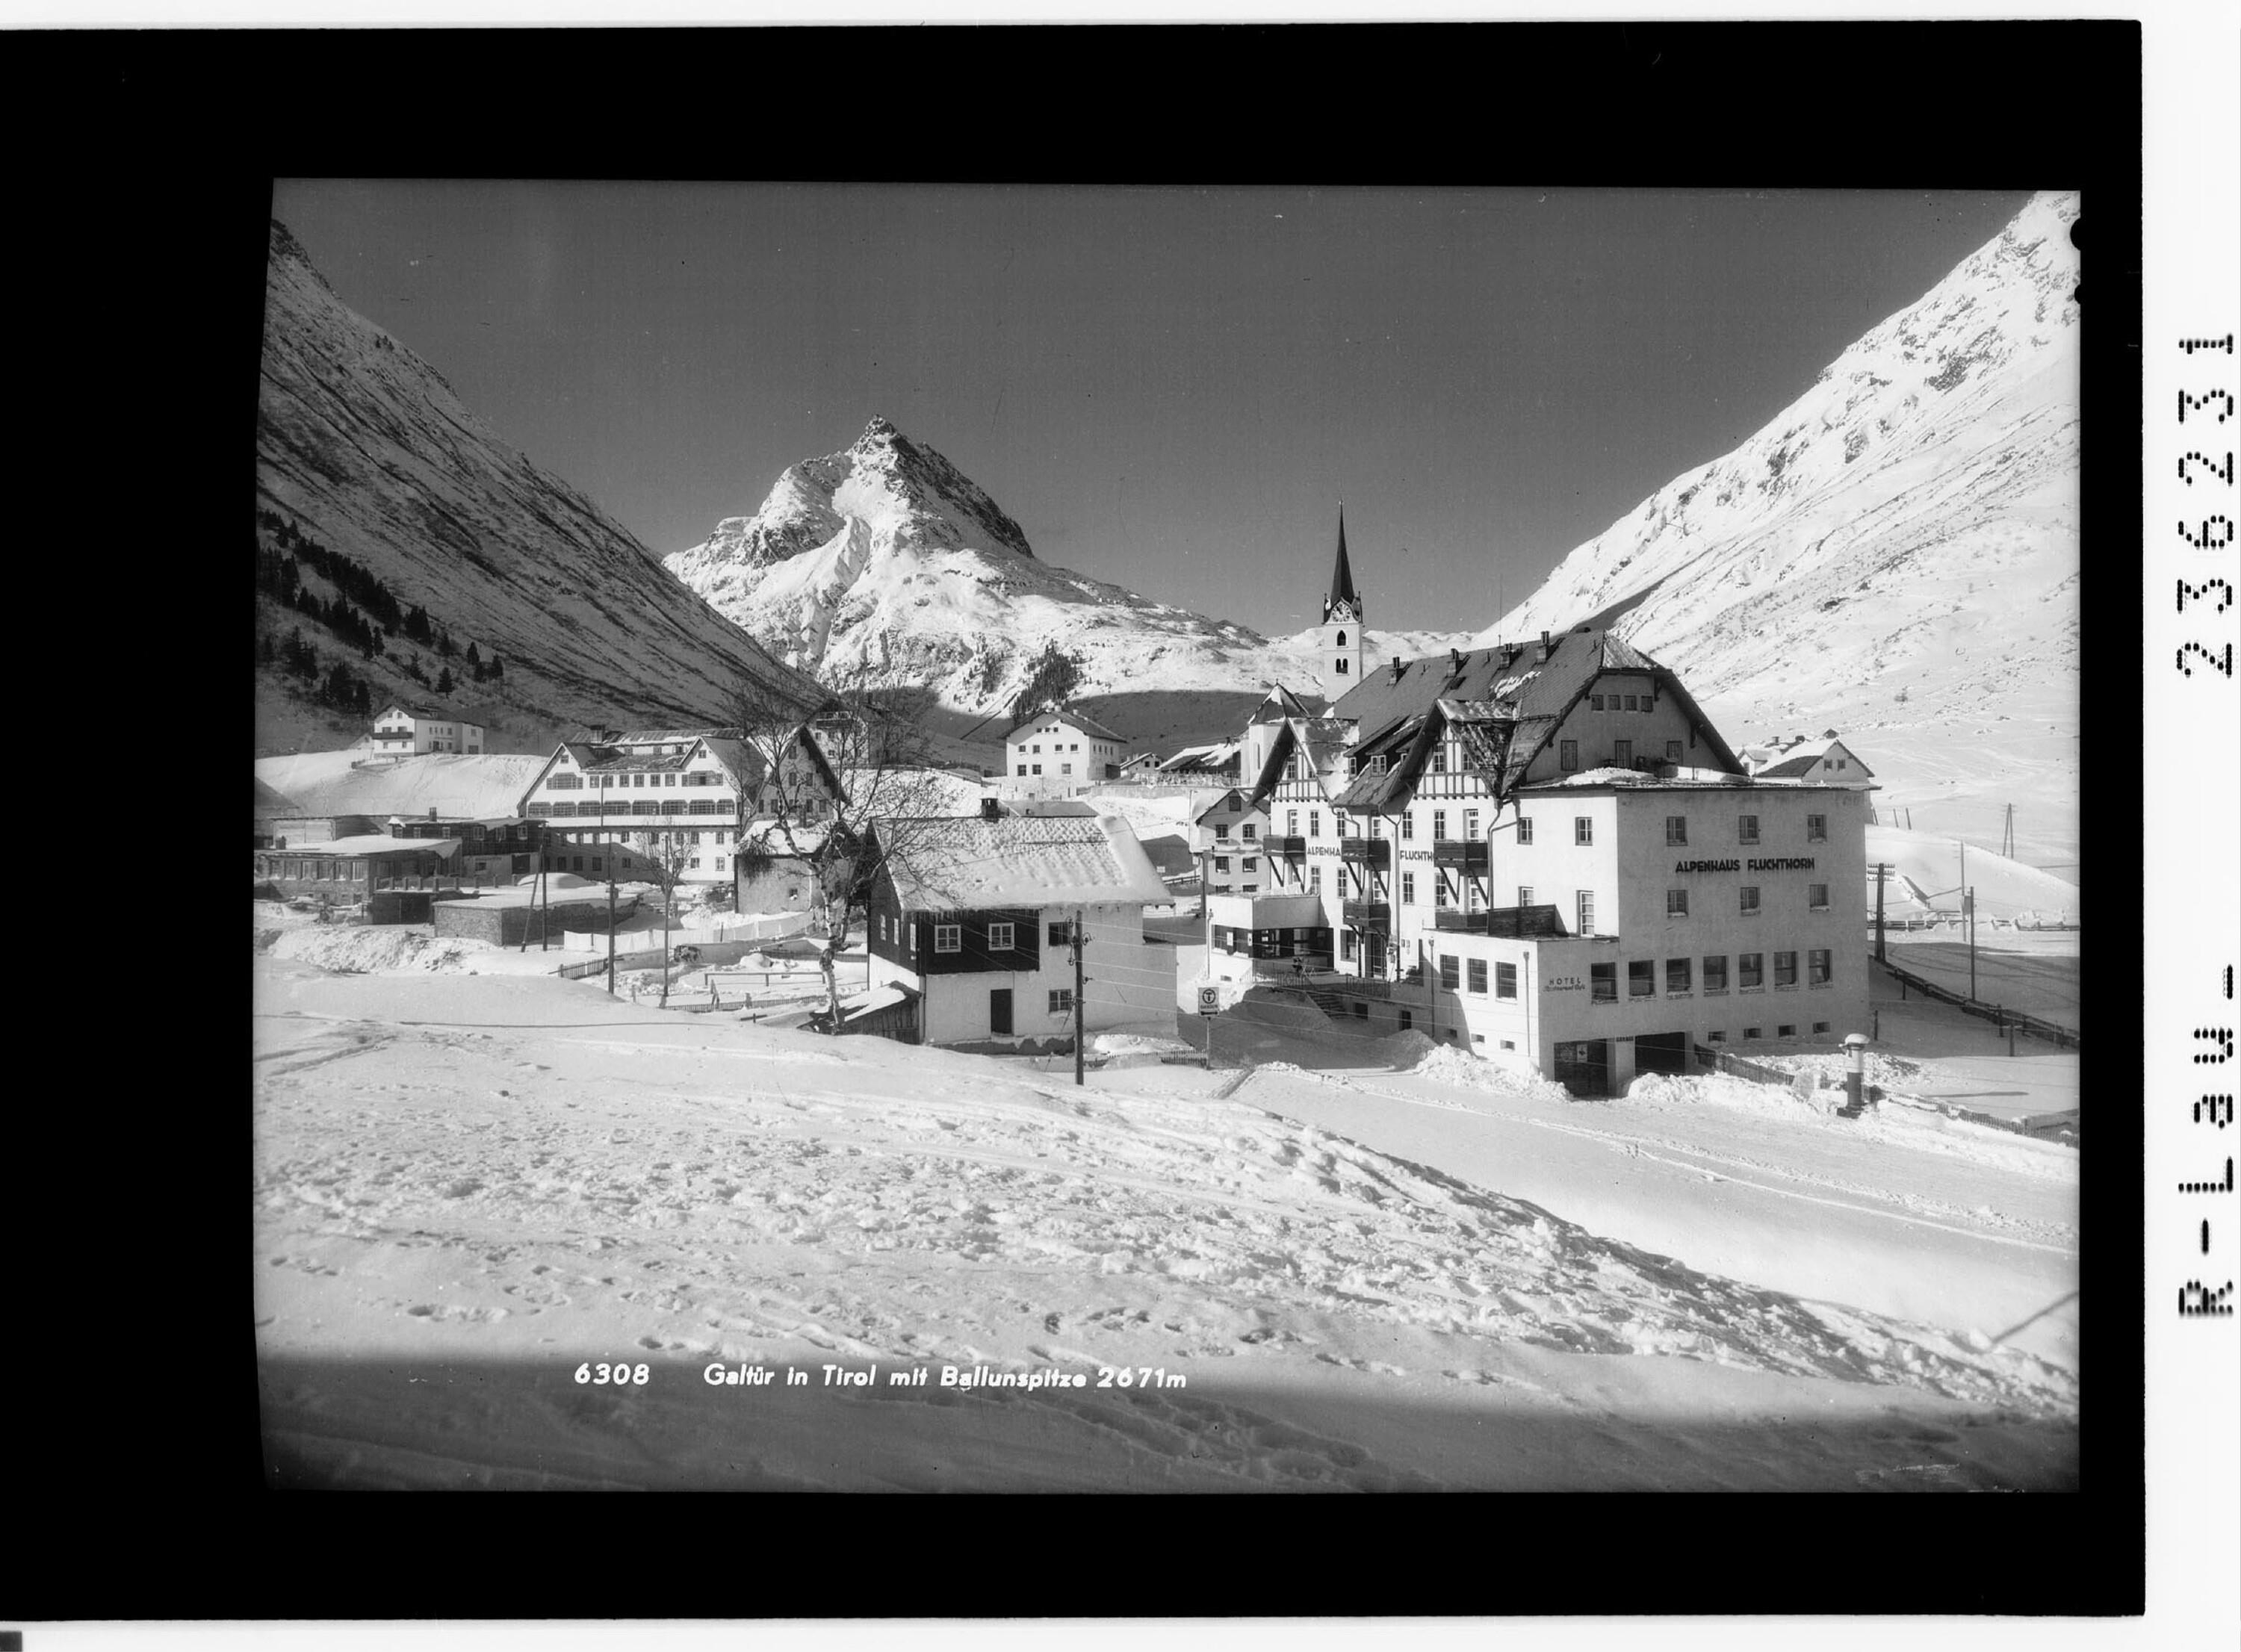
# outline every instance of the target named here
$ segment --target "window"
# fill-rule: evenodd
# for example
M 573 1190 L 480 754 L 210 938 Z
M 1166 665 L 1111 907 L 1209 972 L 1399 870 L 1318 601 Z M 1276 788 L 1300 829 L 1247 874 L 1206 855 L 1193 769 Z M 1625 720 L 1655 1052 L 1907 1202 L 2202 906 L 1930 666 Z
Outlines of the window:
M 1796 982 L 1796 953 L 1793 951 L 1777 951 L 1774 955 L 1775 982 L 1776 986 L 1795 986 Z
M 1759 840 L 1759 819 L 1754 813 L 1738 816 L 1738 841 L 1743 844 L 1756 844 Z
M 1435 747 L 1429 756 L 1429 772 L 1434 774 L 1443 774 L 1447 772 L 1448 761 L 1446 746 L 1442 744 Z
M 1070 775 L 1074 770 L 1071 762 L 1060 765 L 1060 773 L 1067 775 Z
M 992 922 L 988 927 L 988 946 L 991 951 L 1009 951 L 1014 948 L 1014 924 L 1008 922 Z
M 1605 696 L 1598 693 L 1589 695 L 1591 710 L 1601 712 L 1605 709 Z
M 1216 823 L 1214 827 L 1214 835 L 1217 840 L 1225 841 L 1229 838 L 1229 828 L 1228 823 Z
M 1497 962 L 1495 970 L 1495 995 L 1497 999 L 1514 1000 L 1517 997 L 1517 975 L 1515 964 L 1508 962 Z
M 1740 990 L 1759 989 L 1763 984 L 1763 953 L 1752 953 L 1737 955 L 1737 984 Z
M 1560 743 L 1560 768 L 1567 772 L 1578 770 L 1579 766 L 1577 739 L 1562 739 Z
M 1024 776 L 1027 773 L 1027 766 L 1024 763 L 1020 763 L 1016 766 L 1016 775 Z
M 1517 822 L 1517 841 L 1520 846 L 1529 846 L 1534 842 L 1532 819 L 1521 813 Z
M 1680 763 L 1683 759 L 1682 742 L 1676 739 L 1666 741 L 1665 752 L 1666 759 L 1669 762 Z
M 1214 862 L 1215 872 L 1227 873 L 1230 871 L 1230 858 L 1227 856 L 1216 856 Z
M 603 870 L 603 861 L 602 857 L 594 856 L 591 858 L 591 872 L 598 873 Z
M 1435 808 L 1432 814 L 1433 831 L 1432 835 L 1435 841 L 1444 841 L 1448 839 L 1446 811 Z
M 1832 979 L 1832 949 L 1819 948 L 1808 951 L 1808 983 L 1813 986 L 1826 986 Z
M 1467 970 L 1468 991 L 1483 996 L 1488 991 L 1488 977 L 1487 960 L 1475 958 L 1468 960 Z
M 1415 880 L 1414 872 L 1405 872 L 1401 874 L 1401 900 L 1403 905 L 1414 905 L 1415 900 Z
M 1031 771 L 1032 774 L 1040 776 L 1042 772 L 1042 766 L 1038 763 L 1031 765 Z
M 1809 813 L 1806 818 L 1807 826 L 1806 837 L 1809 842 L 1824 842 L 1827 837 L 1826 815 L 1822 813 Z
M 1777 1026 L 1777 1036 L 1783 1039 L 1795 1038 L 1796 1030 L 1796 1024 L 1783 1024 Z
M 1745 914 L 1756 914 L 1760 909 L 1760 889 L 1754 886 L 1743 886 L 1739 890 L 1740 912 Z
M 698 856 L 692 856 L 689 860 L 689 868 L 695 870 L 699 869 L 701 863 L 701 858 Z
M 1399 1011 L 1399 1030 L 1403 1031 L 1410 1030 L 1413 1027 L 1413 1012 L 1405 1008 Z
M 1257 871 L 1257 857 L 1242 857 L 1241 866 L 1241 871 L 1244 873 L 1254 873 Z
M 1687 842 L 1687 818 L 1681 816 L 1668 816 L 1666 819 L 1666 843 L 1669 846 L 1685 846 Z
M 1702 981 L 1705 993 L 1725 992 L 1727 986 L 1727 958 L 1723 955 L 1707 955 L 1702 960 Z
M 1669 993 L 1686 993 L 1691 990 L 1691 960 L 1686 957 L 1666 960 L 1666 990 Z
M 1521 907 L 1531 906 L 1534 903 L 1533 899 L 1534 891 L 1531 886 L 1520 886 L 1517 892 L 1517 905 Z
M 1479 809 L 1468 807 L 1463 813 L 1463 837 L 1466 841 L 1476 842 L 1479 833 Z
M 1255 824 L 1247 823 L 1242 826 L 1241 836 L 1246 841 L 1254 841 L 1257 838 L 1257 827 Z
M 1070 941 L 1068 924 L 1063 920 L 1048 923 L 1047 929 L 1047 941 L 1054 947 L 1068 945 Z
M 1812 1024 L 1812 1030 L 1815 1034 L 1826 1034 L 1830 1031 L 1831 1024 L 1827 1021 L 1816 1021 Z
M 1439 960 L 1440 985 L 1444 990 L 1454 991 L 1458 989 L 1460 982 L 1460 960 L 1456 956 L 1442 954 Z
M 1811 910 L 1826 910 L 1830 908 L 1829 886 L 1825 884 L 1810 884 L 1809 887 L 1809 906 Z
M 1673 888 L 1667 891 L 1667 911 L 1669 918 L 1686 918 L 1689 914 L 1689 891 L 1684 888 Z
M 1404 840 L 1412 839 L 1414 835 L 1413 829 L 1414 817 L 1413 811 L 1404 811 L 1400 819 L 1400 836 Z
M 1321 889 L 1321 869 L 1320 866 L 1313 866 L 1308 870 L 1308 893 L 1320 894 Z
M 1369 836 L 1375 839 L 1382 837 L 1383 817 L 1380 815 L 1372 815 L 1369 823 Z
M 1586 846 L 1593 844 L 1593 821 L 1591 817 L 1575 817 L 1575 845 Z
M 1617 739 L 1614 741 L 1613 761 L 1616 766 L 1630 767 L 1633 760 L 1632 739 Z
M 1354 959 L 1355 951 L 1355 932 L 1349 929 L 1340 932 L 1340 959 L 1344 961 L 1350 961 Z
M 935 925 L 934 929 L 934 950 L 937 953 L 959 952 L 960 948 L 960 927 L 955 925 Z
M 1714 1030 L 1709 1032 L 1706 1036 L 1706 1041 L 1710 1044 L 1724 1043 L 1726 1036 L 1723 1030 Z
M 1299 836 L 1299 812 L 1296 808 L 1288 809 L 1286 832 L 1288 836 Z
M 1637 694 L 1627 694 L 1624 698 L 1624 709 L 1628 711 L 1635 711 L 1639 709 Z
M 1593 891 L 1580 890 L 1575 892 L 1577 933 L 1582 935 L 1594 934 L 1594 909 Z
M 1653 960 L 1636 960 L 1629 962 L 1629 997 L 1654 996 L 1656 990 L 1656 967 Z
M 1340 657 L 1335 663 L 1336 674 L 1347 674 L 1348 671 L 1348 661 L 1343 657 Z M 1341 632 L 1341 645 L 1343 641 L 1343 636 Z
M 1601 1003 L 1617 1001 L 1615 963 L 1596 963 L 1590 965 L 1591 1001 Z
M 1309 829 L 1308 834 L 1310 838 L 1320 837 L 1320 811 L 1310 809 L 1308 821 Z
M 1755 1027 L 1745 1027 L 1743 1035 L 1746 1040 L 1753 1040 L 1760 1039 L 1762 1035 L 1762 1028 Z
M 1054 1014 L 1071 1011 L 1074 1006 L 1074 995 L 1071 988 L 1054 988 L 1047 991 L 1048 1012 Z
M 1030 746 L 1031 754 L 1039 755 L 1040 750 L 1040 744 L 1036 743 Z

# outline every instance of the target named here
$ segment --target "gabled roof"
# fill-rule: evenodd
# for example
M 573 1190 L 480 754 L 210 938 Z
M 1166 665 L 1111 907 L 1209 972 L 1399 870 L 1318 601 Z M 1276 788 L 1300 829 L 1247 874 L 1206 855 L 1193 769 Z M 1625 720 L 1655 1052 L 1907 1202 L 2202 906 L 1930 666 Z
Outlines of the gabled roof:
M 1168 893 L 1127 821 L 1110 815 L 1090 819 L 1013 815 L 990 820 L 978 816 L 878 821 L 873 827 L 886 852 L 882 870 L 906 909 L 939 912 L 1003 906 L 1047 906 L 1101 902 L 1160 902 Z
M 1161 834 L 1139 841 L 1159 876 L 1165 880 L 1196 878 L 1200 865 L 1197 855 L 1185 839 L 1177 834 Z
M 1301 719 L 1287 718 L 1272 740 L 1258 776 L 1239 776 L 1249 799 L 1256 804 L 1265 800 L 1283 779 L 1294 752 L 1303 749 L 1308 752 L 1312 781 L 1328 797 L 1343 788 L 1332 777 L 1333 765 L 1347 744 L 1344 726 L 1333 718 Z
M 1863 778 L 1872 778 L 1872 771 L 1836 737 L 1828 736 L 1817 739 L 1798 742 L 1781 750 L 1781 755 L 1772 761 L 1762 761 L 1751 770 L 1756 777 L 1768 779 L 1802 778 L 1810 774 L 1823 759 L 1839 752 L 1848 760 L 1847 774 L 1856 772 Z
M 462 723 L 478 726 L 484 726 L 478 714 L 466 712 L 433 702 L 409 701 L 391 701 L 371 720 L 376 723 L 393 712 L 401 711 L 418 720 L 437 720 Z
M 1372 752 L 1411 719 L 1435 717 L 1444 726 L 1482 706 L 1508 733 L 1504 772 L 1520 774 L 1538 755 L 1599 674 L 1617 669 L 1652 676 L 1660 692 L 1671 696 L 1700 732 L 1720 766 L 1741 773 L 1743 765 L 1673 672 L 1630 645 L 1608 633 L 1582 628 L 1551 637 L 1546 659 L 1538 639 L 1402 661 L 1397 675 L 1390 665 L 1369 672 L 1333 707 L 1333 717 L 1355 719 L 1360 732 L 1356 754 Z M 1419 758 L 1437 738 L 1435 731 L 1422 731 Z
M 405 838 L 384 834 L 366 834 L 294 846 L 283 851 L 265 851 L 269 853 L 378 858 L 405 854 L 431 853 L 440 858 L 451 858 L 462 846 L 463 840 L 456 838 L 428 839 Z
M 1058 706 L 1046 706 L 1008 731 L 1002 738 L 1007 742 L 1026 732 L 1034 724 L 1046 718 L 1055 718 L 1072 724 L 1084 732 L 1122 745 L 1127 744 L 1127 738 L 1077 709 Z

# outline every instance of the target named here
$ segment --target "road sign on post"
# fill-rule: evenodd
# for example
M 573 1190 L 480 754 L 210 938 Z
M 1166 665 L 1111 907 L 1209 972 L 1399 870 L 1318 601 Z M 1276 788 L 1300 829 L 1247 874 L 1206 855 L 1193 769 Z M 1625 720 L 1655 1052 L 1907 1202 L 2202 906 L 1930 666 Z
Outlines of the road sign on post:
M 1210 986 L 1201 986 L 1197 988 L 1198 1013 L 1203 1016 L 1212 1016 L 1219 1013 L 1221 1009 L 1219 987 Z

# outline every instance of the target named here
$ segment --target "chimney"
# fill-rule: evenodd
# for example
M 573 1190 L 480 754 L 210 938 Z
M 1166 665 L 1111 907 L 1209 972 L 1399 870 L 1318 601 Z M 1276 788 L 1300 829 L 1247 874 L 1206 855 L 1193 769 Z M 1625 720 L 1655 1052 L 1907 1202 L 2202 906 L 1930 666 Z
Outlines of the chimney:
M 1403 659 L 1396 655 L 1391 659 L 1391 668 L 1393 681 L 1399 682 L 1403 672 Z
M 1450 648 L 1451 672 L 1460 672 L 1463 667 L 1464 657 L 1462 652 Z
M 428 812 L 428 819 L 432 822 L 438 819 L 438 810 L 436 806 L 430 806 Z
M 1551 639 L 1551 633 L 1544 629 L 1540 634 L 1540 659 L 1544 662 L 1550 659 L 1554 651 Z
M 992 796 L 984 796 L 980 800 L 980 819 L 987 821 L 993 821 L 999 818 L 1000 813 L 998 799 Z

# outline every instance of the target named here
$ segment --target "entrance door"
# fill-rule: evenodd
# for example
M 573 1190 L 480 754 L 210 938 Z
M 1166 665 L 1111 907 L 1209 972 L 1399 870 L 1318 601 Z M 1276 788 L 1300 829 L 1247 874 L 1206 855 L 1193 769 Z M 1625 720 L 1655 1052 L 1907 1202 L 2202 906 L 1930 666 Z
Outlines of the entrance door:
M 990 994 L 990 1017 L 991 1033 L 994 1035 L 1010 1035 L 1013 1032 L 1013 990 L 1007 989 L 992 989 Z
M 1609 1040 L 1560 1041 L 1555 1047 L 1554 1077 L 1574 1094 L 1584 1097 L 1601 1097 L 1608 1094 Z
M 1366 957 L 1365 974 L 1371 980 L 1384 980 L 1388 973 L 1387 951 L 1383 935 L 1373 932 L 1363 935 L 1361 943 Z

